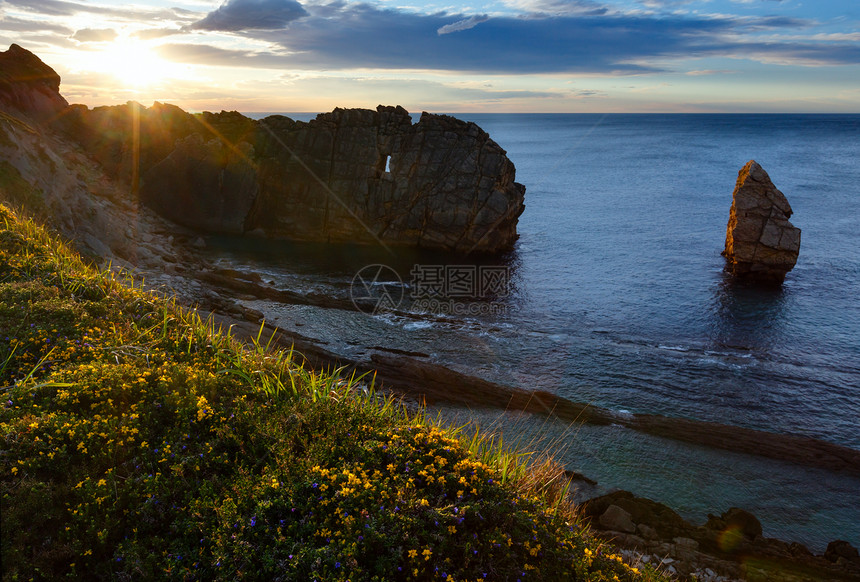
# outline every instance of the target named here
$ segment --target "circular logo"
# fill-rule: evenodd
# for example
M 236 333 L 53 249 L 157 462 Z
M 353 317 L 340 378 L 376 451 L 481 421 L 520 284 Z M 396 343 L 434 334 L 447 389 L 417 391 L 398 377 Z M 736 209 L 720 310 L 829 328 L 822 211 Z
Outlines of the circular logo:
M 394 311 L 398 308 L 404 297 L 405 287 L 397 272 L 386 265 L 381 264 L 367 265 L 357 272 L 351 283 L 350 290 L 350 297 L 355 307 L 360 311 L 373 315 Z

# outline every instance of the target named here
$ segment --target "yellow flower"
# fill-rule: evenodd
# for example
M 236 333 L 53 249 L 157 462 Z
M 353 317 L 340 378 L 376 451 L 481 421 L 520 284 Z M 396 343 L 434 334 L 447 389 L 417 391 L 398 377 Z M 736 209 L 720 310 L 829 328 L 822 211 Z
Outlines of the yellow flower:
M 417 550 L 412 549 L 408 551 L 409 558 L 415 558 L 417 555 Z
M 428 549 L 424 549 L 422 553 L 424 555 L 425 559 L 425 561 L 429 561 L 430 558 L 432 554 L 432 551 Z
M 97 483 L 97 487 L 105 486 L 106 484 L 106 480 L 104 479 L 100 479 Z

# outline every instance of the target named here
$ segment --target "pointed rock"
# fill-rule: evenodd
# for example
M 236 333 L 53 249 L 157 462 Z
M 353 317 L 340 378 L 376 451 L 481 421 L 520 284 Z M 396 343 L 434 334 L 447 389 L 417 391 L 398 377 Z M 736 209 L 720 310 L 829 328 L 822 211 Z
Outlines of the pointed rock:
M 60 77 L 52 68 L 44 63 L 35 54 L 13 43 L 7 51 L 0 51 L 0 106 L 13 109 L 38 121 L 42 121 L 54 118 L 62 111 L 68 107 L 68 102 L 59 94 Z
M 789 222 L 792 210 L 785 196 L 775 187 L 767 173 L 759 164 L 752 160 L 739 172 L 727 228 L 725 249 L 723 253 L 727 260 L 727 270 L 738 279 L 770 285 L 778 285 L 782 283 L 786 274 L 795 266 L 799 252 L 801 231 Z

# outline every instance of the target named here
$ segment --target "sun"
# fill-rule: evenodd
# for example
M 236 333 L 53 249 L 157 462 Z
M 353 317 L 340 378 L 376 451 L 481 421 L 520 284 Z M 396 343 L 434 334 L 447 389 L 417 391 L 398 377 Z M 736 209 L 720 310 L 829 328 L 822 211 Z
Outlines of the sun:
M 157 56 L 148 43 L 129 37 L 121 37 L 108 45 L 98 54 L 94 68 L 103 73 L 111 75 L 126 89 L 143 89 L 152 87 L 167 79 L 171 71 L 171 64 Z

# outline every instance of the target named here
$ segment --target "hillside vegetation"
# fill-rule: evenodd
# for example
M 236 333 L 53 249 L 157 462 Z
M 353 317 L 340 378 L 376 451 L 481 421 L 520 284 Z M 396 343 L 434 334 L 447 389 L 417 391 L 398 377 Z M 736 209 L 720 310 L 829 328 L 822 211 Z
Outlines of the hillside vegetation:
M 579 525 L 574 508 L 566 501 L 563 471 L 552 462 L 501 449 L 490 437 L 442 428 L 420 414 L 411 414 L 395 401 L 373 393 L 371 378 L 353 378 L 336 369 L 322 374 L 302 367 L 291 352 L 272 351 L 258 342 L 244 346 L 192 311 L 143 291 L 137 281 L 91 267 L 43 228 L 0 205 L 0 466 L 2 470 L 2 563 L 4 580 L 76 578 L 99 579 L 258 580 L 658 580 L 659 575 L 626 564 Z

